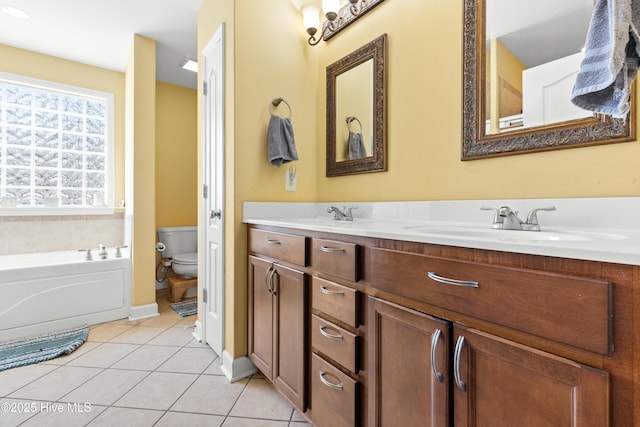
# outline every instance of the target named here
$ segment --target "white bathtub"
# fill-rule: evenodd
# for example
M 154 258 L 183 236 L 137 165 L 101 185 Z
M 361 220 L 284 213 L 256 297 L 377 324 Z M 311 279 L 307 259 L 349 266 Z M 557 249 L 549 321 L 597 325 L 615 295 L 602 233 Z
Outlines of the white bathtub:
M 85 262 L 85 253 L 76 251 L 68 251 L 0 256 L 0 342 L 36 335 L 87 324 L 94 324 L 128 317 L 131 309 L 131 260 L 128 252 L 124 249 L 122 258 L 114 258 L 114 248 L 108 248 L 109 258 L 105 260 L 97 259 L 97 250 L 93 251 L 94 260 Z

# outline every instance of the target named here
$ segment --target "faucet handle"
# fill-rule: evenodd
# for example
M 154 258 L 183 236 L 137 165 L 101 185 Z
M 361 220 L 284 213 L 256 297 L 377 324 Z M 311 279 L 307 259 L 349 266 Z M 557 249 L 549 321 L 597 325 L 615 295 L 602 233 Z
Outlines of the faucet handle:
M 92 256 L 91 250 L 90 248 L 88 249 L 78 249 L 79 252 L 86 252 L 86 256 L 85 259 L 86 261 L 90 261 L 93 259 Z
M 352 210 L 354 209 L 358 209 L 357 205 L 353 207 L 349 207 L 345 209 L 345 220 L 352 221 L 353 219 L 353 215 Z
M 556 210 L 555 206 L 547 206 L 549 207 L 545 207 L 533 209 L 529 212 L 527 216 L 526 223 L 527 225 L 538 226 L 536 230 L 539 230 L 539 224 L 537 214 L 538 211 L 554 211 Z
M 480 208 L 481 210 L 492 211 L 494 212 L 494 216 L 493 221 L 492 228 L 501 229 L 503 225 L 503 219 L 499 214 L 499 209 L 486 206 L 481 206 Z
M 116 246 L 116 252 L 115 257 L 122 257 L 121 249 L 129 247 L 126 245 L 119 245 L 121 246 Z

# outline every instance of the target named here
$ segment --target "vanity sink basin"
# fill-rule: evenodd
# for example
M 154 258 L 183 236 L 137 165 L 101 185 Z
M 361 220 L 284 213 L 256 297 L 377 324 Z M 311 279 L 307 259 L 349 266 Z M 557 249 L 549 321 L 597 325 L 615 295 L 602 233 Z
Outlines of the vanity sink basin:
M 411 226 L 406 228 L 419 233 L 438 235 L 445 237 L 464 239 L 473 239 L 492 240 L 533 243 L 540 242 L 584 241 L 603 240 L 619 240 L 624 239 L 624 236 L 614 234 L 576 231 L 537 231 L 503 230 L 487 228 L 456 226 L 441 227 L 419 226 Z

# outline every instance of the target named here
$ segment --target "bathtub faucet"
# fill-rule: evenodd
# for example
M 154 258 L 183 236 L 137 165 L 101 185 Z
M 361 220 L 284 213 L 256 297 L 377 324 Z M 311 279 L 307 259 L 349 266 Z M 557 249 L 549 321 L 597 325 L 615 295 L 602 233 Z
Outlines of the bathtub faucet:
M 87 261 L 91 261 L 93 258 L 92 259 L 91 249 L 78 249 L 78 251 L 82 252 L 86 252 L 85 260 Z
M 116 252 L 115 257 L 119 257 L 118 258 L 122 257 L 121 249 L 129 247 L 126 245 L 119 245 L 121 246 L 116 246 Z
M 99 251 L 99 255 L 100 259 L 107 259 L 108 255 L 108 253 L 106 249 L 106 246 L 102 244 L 99 244 L 98 247 Z

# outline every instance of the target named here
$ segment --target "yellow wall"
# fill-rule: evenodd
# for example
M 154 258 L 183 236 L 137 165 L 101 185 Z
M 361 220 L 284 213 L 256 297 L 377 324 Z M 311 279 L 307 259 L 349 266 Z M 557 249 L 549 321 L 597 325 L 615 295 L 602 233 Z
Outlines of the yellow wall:
M 197 92 L 192 89 L 161 82 L 156 83 L 156 93 L 155 153 L 156 159 L 155 174 L 156 208 L 155 216 L 156 220 L 156 227 L 197 225 L 197 202 L 198 198 L 197 173 Z
M 4 45 L 0 45 L 0 71 L 55 82 L 107 92 L 114 94 L 114 190 L 114 198 L 116 202 L 124 198 L 125 118 L 125 79 L 123 73 L 95 67 Z
M 155 253 L 153 249 L 156 243 L 155 214 L 155 97 L 156 90 L 155 69 L 156 44 L 154 40 L 134 34 L 132 51 L 126 73 L 126 89 L 127 163 L 127 215 L 132 218 L 132 306 L 142 306 L 155 303 Z
M 221 22 L 226 22 L 226 82 L 225 91 L 227 181 L 226 186 L 225 270 L 226 282 L 225 347 L 235 358 L 246 354 L 246 226 L 241 223 L 241 203 L 246 200 L 265 201 L 381 201 L 512 198 L 640 196 L 640 145 L 636 142 L 461 162 L 462 83 L 462 2 L 419 0 L 387 1 L 330 40 L 313 47 L 307 45 L 301 16 L 290 0 L 248 0 L 240 2 L 229 0 L 204 0 L 199 14 L 198 45 L 201 50 Z M 382 34 L 388 33 L 387 76 L 387 120 L 388 172 L 329 178 L 325 177 L 325 72 L 327 66 Z M 275 168 L 267 163 L 265 135 L 269 117 L 268 104 L 272 98 L 283 96 L 292 106 L 294 130 L 301 161 L 295 163 L 298 173 L 298 192 L 284 192 L 285 167 Z

